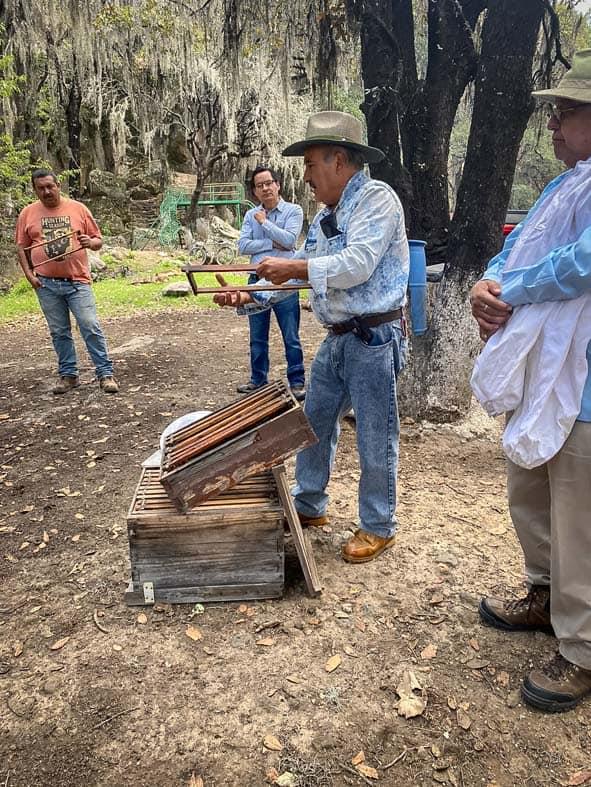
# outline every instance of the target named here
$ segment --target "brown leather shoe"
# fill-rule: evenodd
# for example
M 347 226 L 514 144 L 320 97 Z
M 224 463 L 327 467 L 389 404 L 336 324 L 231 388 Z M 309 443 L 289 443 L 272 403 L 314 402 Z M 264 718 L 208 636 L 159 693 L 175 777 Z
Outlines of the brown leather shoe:
M 80 384 L 79 377 L 77 376 L 74 377 L 70 376 L 62 376 L 58 382 L 54 386 L 52 390 L 53 394 L 58 395 L 63 394 L 79 386 Z
M 380 537 L 359 528 L 342 548 L 341 553 L 344 560 L 351 563 L 360 563 L 369 562 L 394 544 L 395 539 L 394 535 L 388 538 Z
M 101 390 L 107 393 L 118 393 L 119 389 L 119 386 L 115 379 L 111 376 L 107 376 L 100 379 L 99 383 Z
M 572 709 L 586 696 L 591 693 L 591 669 L 585 669 L 566 660 L 559 652 L 550 662 L 539 670 L 532 670 L 525 679 L 521 689 L 523 698 L 526 703 L 534 707 L 547 712 L 562 712 Z
M 329 525 L 329 520 L 328 516 L 324 515 L 316 517 L 310 517 L 298 512 L 298 515 L 302 528 L 311 527 L 321 527 Z
M 533 585 L 525 597 L 517 600 L 507 601 L 491 597 L 483 598 L 480 603 L 479 608 L 480 617 L 483 623 L 506 632 L 539 630 L 554 635 L 550 618 L 550 590 L 549 586 Z

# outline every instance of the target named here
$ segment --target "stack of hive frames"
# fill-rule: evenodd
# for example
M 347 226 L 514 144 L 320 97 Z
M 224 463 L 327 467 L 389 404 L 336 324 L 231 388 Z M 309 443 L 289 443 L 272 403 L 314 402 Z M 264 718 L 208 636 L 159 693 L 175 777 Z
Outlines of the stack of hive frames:
M 282 596 L 284 580 L 284 510 L 279 500 L 272 472 L 265 472 L 242 481 L 232 489 L 183 513 L 178 511 L 160 482 L 158 468 L 144 468 L 130 508 L 127 520 L 132 576 L 125 601 L 131 605 L 159 601 L 171 603 L 269 598 Z
M 316 442 L 316 438 L 300 406 L 284 383 L 273 382 L 215 412 L 203 419 L 167 436 L 162 453 L 160 481 L 179 510 L 185 512 L 196 505 L 234 486 L 249 477 L 279 464 L 287 457 Z

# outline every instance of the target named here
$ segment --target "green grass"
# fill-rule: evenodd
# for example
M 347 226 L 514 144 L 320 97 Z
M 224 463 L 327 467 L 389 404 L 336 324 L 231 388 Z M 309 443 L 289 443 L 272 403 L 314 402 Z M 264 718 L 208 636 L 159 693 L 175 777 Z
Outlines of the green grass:
M 196 296 L 190 295 L 183 297 L 163 297 L 162 292 L 167 285 L 174 282 L 187 282 L 186 275 L 181 272 L 160 282 L 133 284 L 133 280 L 147 280 L 157 274 L 176 270 L 179 265 L 178 261 L 164 260 L 150 266 L 136 264 L 134 258 L 126 258 L 124 262 L 109 259 L 109 268 L 116 268 L 124 265 L 130 268 L 131 276 L 103 279 L 94 283 L 93 288 L 100 315 L 106 317 L 121 315 L 136 311 L 160 311 L 172 309 L 213 308 L 212 296 L 207 294 Z M 0 324 L 22 320 L 33 314 L 40 313 L 37 297 L 26 280 L 22 279 L 6 294 L 0 295 Z M 197 274 L 197 283 L 202 286 L 219 286 L 213 274 Z M 236 284 L 245 283 L 247 274 L 225 274 L 228 283 Z

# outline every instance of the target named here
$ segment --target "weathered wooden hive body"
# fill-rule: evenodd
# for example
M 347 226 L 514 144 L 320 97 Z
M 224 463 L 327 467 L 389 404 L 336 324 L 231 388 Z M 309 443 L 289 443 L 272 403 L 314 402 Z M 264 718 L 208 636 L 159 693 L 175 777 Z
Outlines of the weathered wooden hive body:
M 167 436 L 163 448 L 160 481 L 180 511 L 185 511 L 252 476 L 276 465 L 303 448 L 316 442 L 316 438 L 301 408 L 284 383 L 273 382 L 189 426 Z
M 269 598 L 281 596 L 284 582 L 284 511 L 278 496 L 276 484 L 271 471 L 247 479 L 232 489 L 183 513 L 178 511 L 160 482 L 158 469 L 144 468 L 129 511 L 127 520 L 131 565 L 131 581 L 126 597 L 126 603 L 143 605 L 158 601 L 172 603 Z
M 310 594 L 318 594 L 320 587 L 311 551 L 300 526 L 290 495 L 282 460 L 317 440 L 302 410 L 283 382 L 265 385 L 253 393 L 167 436 L 162 453 L 161 467 L 144 467 L 127 519 L 132 578 L 126 597 L 128 604 L 148 604 L 160 601 L 172 603 L 269 598 L 281 596 L 284 582 L 284 528 L 288 522 Z

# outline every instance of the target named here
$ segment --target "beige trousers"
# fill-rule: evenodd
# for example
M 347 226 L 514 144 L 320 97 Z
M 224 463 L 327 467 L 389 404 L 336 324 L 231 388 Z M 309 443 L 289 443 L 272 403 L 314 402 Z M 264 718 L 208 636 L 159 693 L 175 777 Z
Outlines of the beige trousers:
M 537 468 L 527 470 L 508 461 L 508 492 L 510 513 L 524 553 L 527 584 L 549 585 L 551 589 L 551 621 L 557 637 L 561 654 L 569 661 L 583 668 L 591 669 L 591 423 L 577 421 L 563 448 L 551 461 Z

